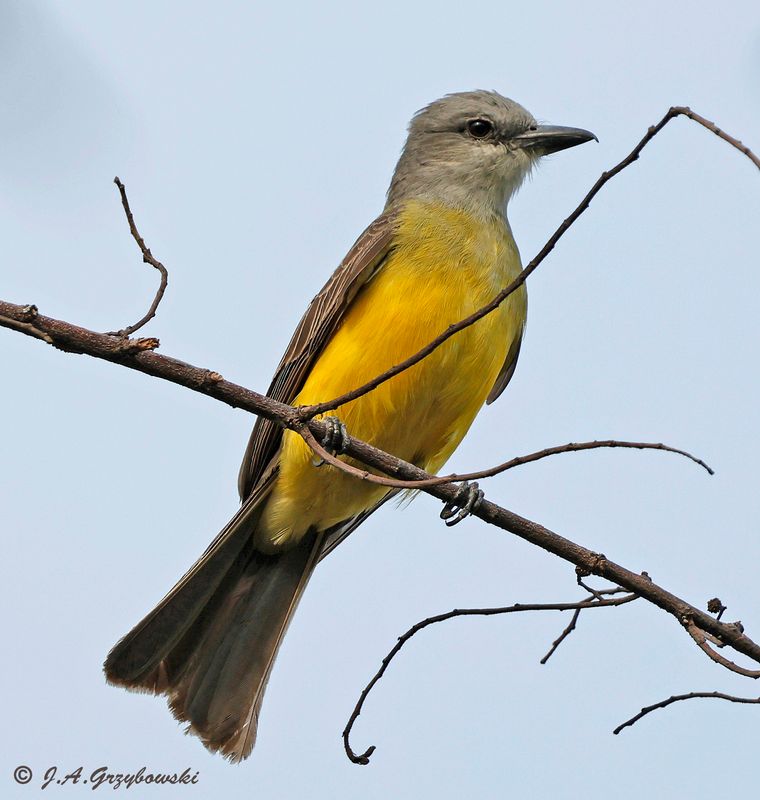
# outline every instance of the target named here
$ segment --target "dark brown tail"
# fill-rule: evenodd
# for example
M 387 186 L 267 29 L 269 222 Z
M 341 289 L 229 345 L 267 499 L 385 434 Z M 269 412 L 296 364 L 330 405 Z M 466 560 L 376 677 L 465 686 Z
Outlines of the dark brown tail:
M 250 526 L 237 524 L 217 547 L 218 539 L 158 607 L 121 640 L 109 654 L 104 666 L 108 682 L 134 690 L 167 695 L 170 708 L 178 720 L 189 723 L 188 732 L 199 736 L 207 748 L 237 762 L 249 756 L 255 742 L 259 712 L 266 684 L 282 638 L 321 551 L 322 537 L 309 532 L 297 546 L 279 555 L 265 555 L 252 550 Z

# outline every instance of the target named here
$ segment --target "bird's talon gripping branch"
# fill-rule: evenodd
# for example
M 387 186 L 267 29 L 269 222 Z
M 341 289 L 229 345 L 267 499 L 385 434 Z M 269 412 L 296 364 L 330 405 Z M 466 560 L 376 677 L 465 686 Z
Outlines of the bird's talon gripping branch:
M 349 438 L 346 426 L 336 416 L 326 416 L 322 420 L 328 428 L 321 442 L 322 446 L 329 452 L 334 455 L 339 455 L 344 452 L 348 444 Z M 311 461 L 315 467 L 321 466 L 325 463 L 324 459 L 316 457 Z
M 459 523 L 477 509 L 484 498 L 484 491 L 480 489 L 477 482 L 469 483 L 465 480 L 462 484 L 458 495 L 456 501 L 447 502 L 444 506 L 440 513 L 440 518 L 444 520 L 446 525 L 450 527 Z

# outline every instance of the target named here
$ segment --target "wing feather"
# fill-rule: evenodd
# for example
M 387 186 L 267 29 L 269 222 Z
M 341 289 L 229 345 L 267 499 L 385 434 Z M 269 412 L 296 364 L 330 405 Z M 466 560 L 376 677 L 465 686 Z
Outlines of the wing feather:
M 305 379 L 318 356 L 340 323 L 346 310 L 358 292 L 380 269 L 390 251 L 395 229 L 395 214 L 385 214 L 376 219 L 361 235 L 324 286 L 311 302 L 295 331 L 266 394 L 280 402 L 291 403 L 303 386 Z M 238 484 L 241 500 L 245 501 L 257 485 L 278 451 L 283 428 L 259 416 L 254 426 L 239 473 Z
M 509 349 L 503 366 L 487 398 L 486 403 L 490 405 L 501 395 L 513 376 L 517 364 L 524 332 L 524 324 L 520 329 L 519 333 L 513 341 Z

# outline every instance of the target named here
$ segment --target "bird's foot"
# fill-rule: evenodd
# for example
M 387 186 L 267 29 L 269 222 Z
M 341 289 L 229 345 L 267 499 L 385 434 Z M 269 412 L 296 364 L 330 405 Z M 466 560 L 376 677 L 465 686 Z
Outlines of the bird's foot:
M 333 455 L 339 455 L 344 452 L 349 440 L 348 432 L 345 425 L 336 416 L 326 416 L 322 420 L 327 427 L 326 432 L 322 439 L 321 443 L 324 448 Z M 325 463 L 324 459 L 315 456 L 312 462 L 315 467 L 321 466 Z
M 478 482 L 469 483 L 465 481 L 461 484 L 459 492 L 455 500 L 446 503 L 440 513 L 440 518 L 444 520 L 446 525 L 450 527 L 459 523 L 477 509 L 484 498 L 484 492 L 479 487 Z

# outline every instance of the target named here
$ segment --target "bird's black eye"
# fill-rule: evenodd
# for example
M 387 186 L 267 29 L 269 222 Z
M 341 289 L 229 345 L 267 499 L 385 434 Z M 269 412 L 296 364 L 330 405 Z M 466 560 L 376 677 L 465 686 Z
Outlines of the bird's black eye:
M 466 131 L 474 138 L 479 139 L 483 139 L 492 134 L 494 128 L 493 123 L 486 119 L 479 118 L 471 120 L 466 123 Z

